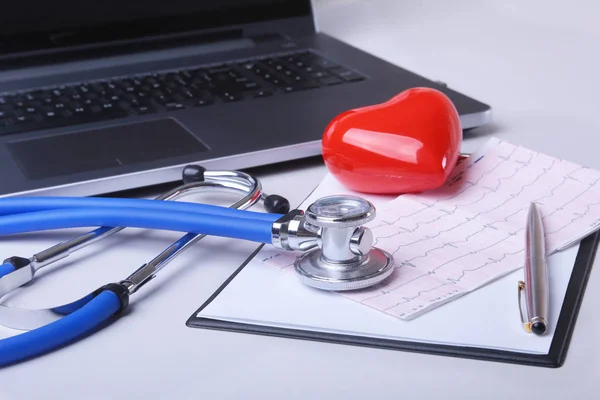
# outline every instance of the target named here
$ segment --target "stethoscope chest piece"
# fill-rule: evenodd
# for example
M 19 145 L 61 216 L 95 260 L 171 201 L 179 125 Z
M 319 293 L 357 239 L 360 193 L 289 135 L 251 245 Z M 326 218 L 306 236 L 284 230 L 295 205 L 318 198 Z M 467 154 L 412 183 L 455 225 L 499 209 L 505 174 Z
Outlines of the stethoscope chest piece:
M 304 284 L 323 290 L 340 291 L 362 289 L 376 284 L 386 279 L 394 270 L 393 256 L 386 251 L 373 247 L 373 235 L 370 229 L 362 226 L 375 218 L 375 207 L 369 202 L 359 197 L 346 195 L 324 197 L 309 206 L 305 215 L 305 226 L 309 231 L 319 232 L 319 248 L 306 252 L 297 259 L 294 265 L 300 279 Z

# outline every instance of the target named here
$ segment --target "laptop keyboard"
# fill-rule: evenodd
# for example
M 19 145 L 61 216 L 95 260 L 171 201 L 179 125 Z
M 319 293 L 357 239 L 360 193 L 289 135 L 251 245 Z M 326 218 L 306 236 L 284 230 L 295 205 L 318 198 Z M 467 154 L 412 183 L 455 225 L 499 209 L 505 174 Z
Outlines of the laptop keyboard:
M 363 80 L 363 76 L 354 71 L 338 65 L 314 53 L 308 51 L 298 53 L 205 67 L 197 67 L 170 72 L 162 72 L 101 80 L 14 93 L 0 93 L 0 135 L 5 135 L 93 122 L 166 111 L 208 106 L 219 103 L 245 101 L 283 93 L 290 93 Z

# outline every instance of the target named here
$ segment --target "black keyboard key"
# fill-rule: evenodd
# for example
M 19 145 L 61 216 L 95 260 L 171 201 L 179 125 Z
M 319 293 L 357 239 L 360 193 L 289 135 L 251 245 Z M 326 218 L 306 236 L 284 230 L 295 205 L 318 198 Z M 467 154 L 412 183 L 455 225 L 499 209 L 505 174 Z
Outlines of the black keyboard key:
M 14 123 L 19 123 L 32 122 L 36 120 L 31 116 L 25 115 L 21 115 L 23 116 L 19 116 L 12 119 Z
M 153 97 L 152 97 L 156 102 L 164 106 L 165 105 L 169 103 L 173 103 L 176 102 L 172 95 L 164 93 L 160 94 Z
M 180 78 L 186 81 L 193 79 L 193 76 L 189 70 L 179 71 Z
M 269 63 L 264 61 L 261 61 L 254 63 L 254 67 L 251 71 L 256 74 L 259 75 L 278 73 L 268 64 Z
M 207 75 L 209 81 L 213 86 L 213 91 L 222 93 L 233 90 L 238 86 L 238 82 L 235 80 L 240 77 L 232 71 L 226 72 L 220 72 L 215 74 L 211 74 Z
M 310 77 L 318 79 L 329 77 L 333 76 L 329 73 L 325 71 L 321 70 L 318 71 L 316 71 L 309 74 Z
M 137 113 L 138 114 L 146 114 L 155 113 L 156 111 L 157 110 L 153 107 L 149 105 L 144 105 L 140 106 L 136 106 L 132 108 L 133 112 Z
M 187 86 L 189 83 L 190 79 L 188 79 L 181 77 L 179 77 L 173 81 L 177 86 Z
M 163 75 L 163 79 L 166 81 L 175 81 L 179 79 L 180 78 L 178 74 L 175 72 L 171 72 Z
M 103 83 L 95 82 L 90 85 L 90 89 L 91 88 L 93 92 L 100 93 L 106 91 L 106 89 Z
M 226 72 L 222 72 L 212 73 L 209 72 L 206 76 L 212 81 L 223 82 L 227 82 L 231 80 L 231 76 Z
M 361 81 L 365 79 L 363 76 L 355 72 L 351 71 L 348 73 L 346 73 L 341 75 L 346 81 L 353 82 Z
M 97 100 L 93 99 L 85 99 L 82 103 L 89 107 L 94 106 L 98 104 Z
M 79 105 L 72 107 L 70 110 L 72 115 L 88 115 L 92 114 L 91 108 L 84 107 L 80 105 Z
M 282 57 L 281 56 L 280 61 L 281 61 L 294 64 L 293 63 L 298 60 L 297 59 L 295 55 L 290 55 Z
M 239 94 L 235 93 L 230 93 L 226 92 L 219 96 L 224 102 L 232 102 L 242 100 L 243 96 Z
M 54 110 L 50 109 L 50 110 L 47 109 L 42 112 L 42 117 L 46 119 L 54 119 L 58 117 L 58 113 Z
M 160 83 L 152 76 L 147 76 L 142 79 L 144 85 L 152 88 L 156 88 L 160 87 Z
M 307 80 L 305 81 L 297 82 L 287 86 L 282 89 L 286 92 L 291 92 L 310 89 L 317 88 L 320 86 L 318 82 L 314 80 Z
M 172 81 L 166 83 L 161 87 L 162 91 L 167 92 L 178 90 L 178 89 L 182 86 L 177 83 L 178 82 Z
M 330 61 L 326 59 L 320 58 L 313 60 L 311 63 L 312 66 L 314 66 L 327 69 L 335 67 L 337 67 L 337 64 Z
M 329 71 L 345 80 L 350 82 L 355 81 L 359 81 L 364 79 L 364 77 L 353 71 L 345 69 L 346 68 L 341 67 L 337 67 L 329 70 Z
M 188 86 L 188 88 L 196 90 L 209 90 L 213 88 L 214 86 L 207 82 L 196 79 L 194 79 Z
M 340 84 L 344 82 L 343 80 L 337 77 L 333 76 L 329 76 L 321 79 L 319 79 L 319 82 L 324 85 L 333 85 Z
M 83 95 L 83 97 L 84 99 L 89 100 L 94 100 L 98 99 L 98 95 L 96 93 L 92 92 L 89 92 Z
M 293 79 L 293 77 L 297 75 L 294 71 L 287 69 L 283 70 L 278 72 L 283 73 L 284 76 L 288 78 Z
M 244 78 L 243 74 L 239 71 L 232 67 L 228 72 L 228 74 L 233 81 L 237 81 L 239 79 L 244 79 Z
M 222 72 L 226 72 L 230 70 L 231 68 L 230 66 L 222 64 L 222 65 L 213 66 L 208 68 L 207 72 L 210 74 L 218 73 Z
M 133 105 L 139 105 L 139 103 L 141 99 L 134 93 L 126 93 L 123 97 L 123 101 Z
M 240 86 L 240 89 L 243 91 L 254 91 L 260 88 L 260 84 L 259 86 L 258 83 L 254 82 L 247 82 Z
M 117 86 L 121 88 L 131 87 L 135 87 L 136 86 L 132 78 L 124 78 L 119 80 L 116 83 Z
M 256 98 L 267 97 L 273 95 L 273 92 L 272 92 L 268 90 L 259 90 L 252 93 L 251 94 L 252 96 Z
M 189 104 L 195 107 L 201 106 L 205 106 L 213 104 L 215 102 L 211 99 L 197 99 Z
M 63 91 L 64 96 L 66 97 L 70 97 L 76 94 L 78 94 L 77 87 L 75 86 L 67 86 Z M 36 98 L 39 96 L 35 95 Z
M 125 101 L 125 104 L 129 106 L 130 107 L 135 107 L 140 106 L 144 104 L 145 103 L 136 97 L 134 95 L 133 98 L 131 98 Z
M 177 110 L 184 109 L 185 107 L 182 103 L 176 102 L 169 102 L 164 105 L 167 110 Z
M 280 78 L 270 78 L 268 81 L 274 85 L 281 87 L 286 86 L 289 82 L 290 81 L 282 79 Z
M 197 97 L 197 93 L 196 95 L 195 91 L 188 89 L 183 89 L 180 93 L 180 94 L 183 99 L 189 100 L 194 99 Z

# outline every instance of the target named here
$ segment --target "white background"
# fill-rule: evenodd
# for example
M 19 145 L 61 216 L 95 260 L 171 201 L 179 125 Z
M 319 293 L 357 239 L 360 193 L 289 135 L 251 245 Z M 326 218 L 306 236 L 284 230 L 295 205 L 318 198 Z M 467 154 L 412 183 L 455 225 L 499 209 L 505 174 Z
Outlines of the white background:
M 0 399 L 29 398 L 275 398 L 379 398 L 402 399 L 436 398 L 477 399 L 522 397 L 552 399 L 597 398 L 600 387 L 600 321 L 600 275 L 597 262 L 588 285 L 565 365 L 556 370 L 426 355 L 186 328 L 183 324 L 188 317 L 238 266 L 252 246 L 215 239 L 209 244 L 220 246 L 218 255 L 199 245 L 136 296 L 131 312 L 110 327 L 59 352 L 0 371 Z M 467 135 L 463 150 L 470 152 L 492 135 L 559 157 L 600 169 L 599 75 L 600 3 L 589 1 L 477 1 L 323 0 L 315 2 L 319 29 L 392 62 L 431 78 L 446 81 L 451 87 L 493 105 L 495 124 Z M 285 171 L 261 171 L 265 189 L 274 188 L 297 204 L 326 173 L 321 165 L 301 163 Z M 100 283 L 113 273 L 118 277 L 152 255 L 167 240 L 159 237 L 154 241 L 135 241 L 127 248 L 114 249 L 107 257 L 93 257 L 82 271 L 107 270 L 97 275 Z M 63 282 L 62 288 L 82 290 L 83 271 Z

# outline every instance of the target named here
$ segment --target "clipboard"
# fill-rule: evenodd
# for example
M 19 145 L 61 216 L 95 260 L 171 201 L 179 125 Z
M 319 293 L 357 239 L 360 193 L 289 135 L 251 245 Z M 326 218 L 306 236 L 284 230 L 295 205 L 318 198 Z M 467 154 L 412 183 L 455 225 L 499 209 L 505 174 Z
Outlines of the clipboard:
M 580 241 L 548 257 L 551 300 L 548 333 L 542 338 L 525 332 L 521 324 L 517 299 L 518 281 L 523 279 L 523 268 L 516 270 L 476 290 L 443 305 L 413 320 L 405 321 L 333 293 L 307 287 L 285 272 L 264 263 L 264 256 L 268 255 L 270 246 L 261 245 L 190 317 L 186 323 L 187 327 L 226 331 L 385 349 L 552 368 L 561 367 L 565 362 L 570 342 L 600 239 L 600 231 L 596 231 Z M 345 190 L 329 174 L 306 199 Z M 377 206 L 390 199 L 384 196 L 368 196 Z
M 580 306 L 583 300 L 586 286 L 593 264 L 600 237 L 600 231 L 585 238 L 580 244 L 557 322 L 549 349 L 546 354 L 531 354 L 515 351 L 509 351 L 478 347 L 425 343 L 417 341 L 376 338 L 366 336 L 301 329 L 292 329 L 261 324 L 242 323 L 202 316 L 202 312 L 226 289 L 257 255 L 262 247 L 261 245 L 190 317 L 186 323 L 187 327 L 272 336 L 284 338 L 316 341 L 336 344 L 361 346 L 389 350 L 414 352 L 440 356 L 446 356 L 551 368 L 561 367 L 566 359 L 570 341 L 575 327 Z M 515 325 L 519 325 L 518 317 L 515 313 Z M 514 294 L 516 297 L 516 281 Z

